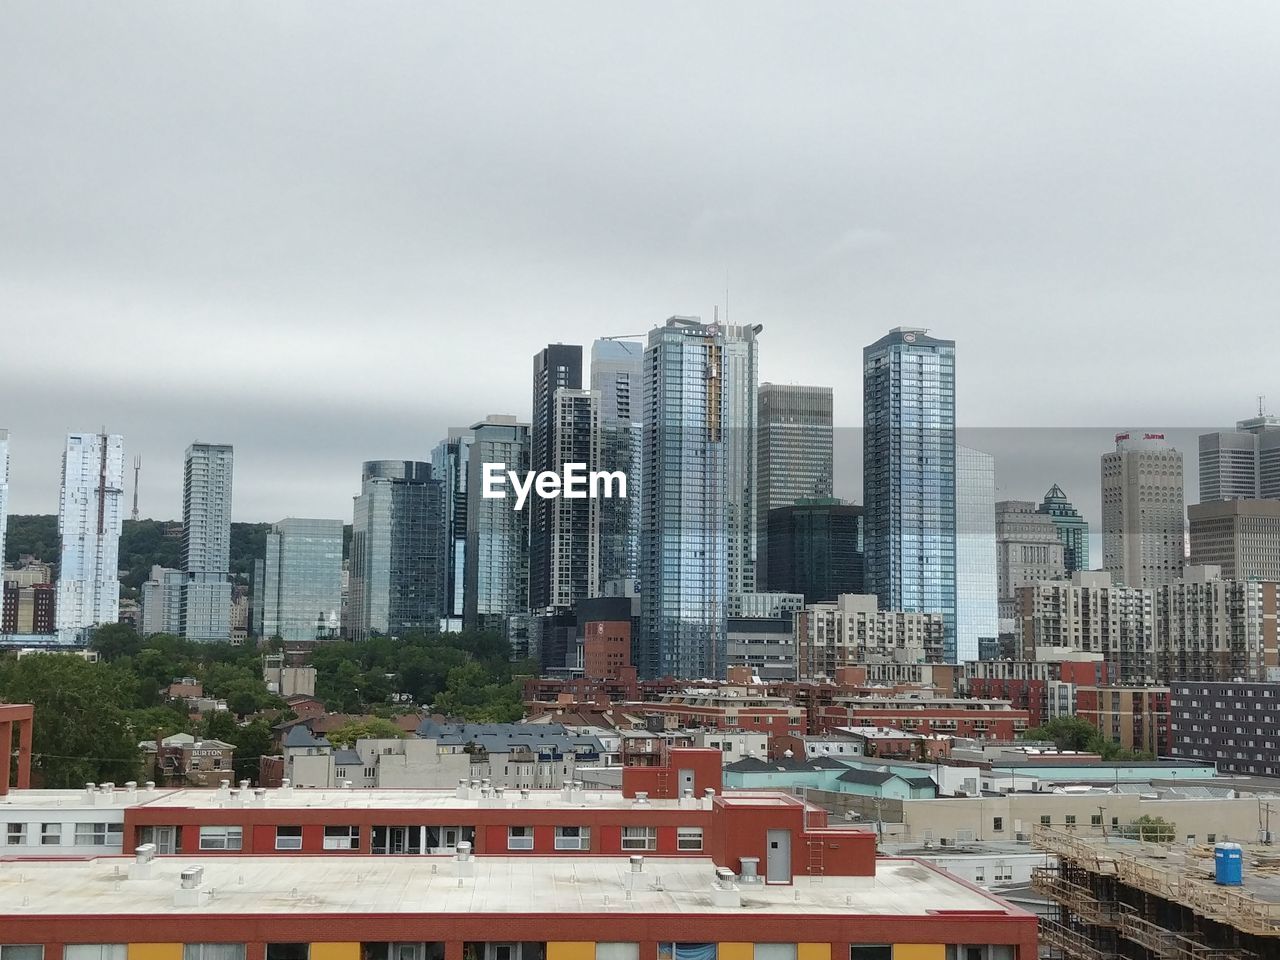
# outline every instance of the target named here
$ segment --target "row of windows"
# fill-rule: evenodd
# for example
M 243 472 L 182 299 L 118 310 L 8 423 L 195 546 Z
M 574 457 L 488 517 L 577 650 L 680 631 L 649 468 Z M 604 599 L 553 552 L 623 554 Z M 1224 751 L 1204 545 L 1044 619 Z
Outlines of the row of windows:
M 243 845 L 243 828 L 239 826 L 201 826 L 199 838 L 199 850 L 241 850 Z M 623 826 L 621 835 L 622 849 L 633 851 L 652 851 L 657 849 L 657 827 Z M 324 850 L 354 850 L 359 848 L 360 830 L 359 826 L 325 826 L 324 831 Z M 556 826 L 555 831 L 555 850 L 590 850 L 590 828 L 585 826 Z M 302 850 L 302 827 L 289 825 L 276 827 L 275 849 L 279 851 Z M 509 826 L 507 848 L 511 851 L 533 850 L 534 846 L 534 828 L 530 826 Z M 703 831 L 701 827 L 678 827 L 677 832 L 677 849 L 685 851 L 701 851 L 703 847 Z
M 122 845 L 123 823 L 74 823 L 73 843 L 78 846 L 97 845 Z M 37 837 L 33 830 L 29 838 L 27 822 L 8 822 L 6 833 L 6 845 L 21 845 L 37 842 Z M 40 845 L 62 845 L 64 823 L 56 823 L 41 823 L 38 841 Z

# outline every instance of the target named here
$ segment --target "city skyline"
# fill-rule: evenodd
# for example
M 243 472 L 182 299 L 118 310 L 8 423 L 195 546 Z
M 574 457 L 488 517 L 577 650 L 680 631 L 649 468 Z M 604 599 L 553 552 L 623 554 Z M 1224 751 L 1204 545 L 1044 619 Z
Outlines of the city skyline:
M 1280 12 L 1272 7 L 1173 8 L 1157 19 L 1137 7 L 1022 9 L 967 14 L 947 5 L 759 9 L 722 42 L 730 6 L 679 9 L 680 28 L 656 43 L 651 24 L 620 12 L 386 10 L 386 21 L 355 31 L 352 10 L 311 11 L 298 21 L 272 10 L 156 12 L 121 5 L 102 14 L 91 37 L 61 29 L 53 5 L 17 3 L 7 19 L 0 70 L 23 95 L 0 104 L 10 149 L 0 159 L 11 202 L 0 232 L 0 312 L 15 335 L 0 360 L 13 458 L 11 513 L 55 511 L 58 456 L 65 433 L 107 426 L 143 456 L 141 510 L 152 517 L 180 517 L 174 477 L 191 437 L 223 438 L 237 446 L 237 519 L 346 515 L 361 461 L 424 457 L 447 429 L 497 411 L 527 417 L 527 358 L 544 344 L 643 332 L 671 314 L 725 315 L 734 324 L 766 324 L 758 379 L 833 386 L 836 428 L 861 423 L 859 392 L 847 379 L 862 346 L 891 325 L 921 325 L 963 346 L 971 372 L 958 381 L 958 424 L 1226 429 L 1256 411 L 1255 393 L 1277 395 L 1265 348 L 1280 290 L 1274 217 L 1280 194 L 1265 162 L 1277 149 L 1270 96 Z M 1076 479 L 1050 470 L 999 495 L 1032 500 L 1057 481 L 1097 523 Z M 32 330 L 58 329 L 58 351 L 28 350 Z M 216 65 L 230 48 L 244 50 L 233 84 Z M 804 72 L 758 69 L 803 60 Z

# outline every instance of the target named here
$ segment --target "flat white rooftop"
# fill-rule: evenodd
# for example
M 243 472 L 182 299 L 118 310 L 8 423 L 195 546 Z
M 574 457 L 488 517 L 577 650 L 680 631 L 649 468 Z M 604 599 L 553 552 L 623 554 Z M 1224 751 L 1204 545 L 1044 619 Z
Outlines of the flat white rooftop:
M 823 877 L 819 884 L 800 877 L 794 886 L 743 885 L 740 907 L 713 905 L 711 894 L 716 869 L 709 859 L 647 857 L 628 901 L 629 862 L 627 857 L 595 858 L 478 857 L 470 861 L 474 876 L 458 877 L 458 864 L 452 857 L 271 857 L 180 857 L 155 858 L 149 879 L 129 879 L 130 856 L 76 861 L 8 862 L 0 865 L 0 915 L 56 915 L 317 913 L 321 914 L 420 913 L 596 914 L 601 912 L 679 914 L 757 913 L 919 916 L 948 910 L 1020 916 L 1018 909 L 914 860 L 878 860 L 875 878 Z M 197 906 L 174 906 L 182 869 L 203 866 L 203 890 L 212 894 Z
M 574 799 L 566 800 L 560 790 L 530 790 L 528 799 L 523 799 L 519 790 L 506 788 L 501 798 L 458 797 L 453 789 L 315 789 L 293 788 L 289 790 L 270 789 L 265 792 L 266 808 L 295 809 L 386 809 L 390 810 L 527 809 L 632 809 L 638 806 L 634 799 L 625 797 L 617 790 L 587 790 L 574 792 Z M 237 805 L 253 808 L 255 804 L 252 792 L 242 792 L 234 804 L 214 789 L 183 789 L 139 798 L 139 804 L 149 808 L 186 808 L 219 809 Z M 803 802 L 782 792 L 729 791 L 722 795 L 728 803 L 783 805 L 799 805 Z M 643 805 L 651 809 L 669 811 L 692 808 L 674 799 L 650 799 Z M 704 798 L 697 796 L 695 808 L 700 808 Z

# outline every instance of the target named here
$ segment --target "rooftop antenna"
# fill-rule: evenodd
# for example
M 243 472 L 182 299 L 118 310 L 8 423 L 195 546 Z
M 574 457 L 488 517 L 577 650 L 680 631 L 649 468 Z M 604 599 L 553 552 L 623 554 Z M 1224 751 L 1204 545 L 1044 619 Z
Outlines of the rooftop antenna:
M 1266 398 L 1265 394 L 1259 394 L 1258 398 L 1259 416 L 1263 418 L 1266 414 L 1265 409 L 1265 404 Z
M 132 510 L 132 520 L 136 523 L 139 519 L 138 496 L 138 483 L 141 464 L 142 460 L 140 455 L 135 455 L 133 467 L 134 467 L 134 486 Z

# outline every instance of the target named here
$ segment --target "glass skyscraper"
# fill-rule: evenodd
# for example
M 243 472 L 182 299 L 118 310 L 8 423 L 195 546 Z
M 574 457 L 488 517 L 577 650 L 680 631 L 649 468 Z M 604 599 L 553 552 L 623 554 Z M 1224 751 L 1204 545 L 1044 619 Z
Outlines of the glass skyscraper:
M 577 391 L 582 389 L 582 349 L 580 345 L 552 344 L 537 353 L 533 359 L 532 417 L 530 432 L 530 469 L 536 472 L 561 472 L 565 461 L 561 459 L 561 441 L 557 434 L 560 423 L 557 406 L 559 393 L 562 389 Z M 546 499 L 534 496 L 526 503 L 530 522 L 529 545 L 529 607 L 537 612 L 558 605 L 553 597 L 560 544 L 555 543 L 555 536 L 570 533 L 557 520 L 557 499 Z
M 446 590 L 446 607 L 441 628 L 449 632 L 461 631 L 465 603 L 464 598 L 466 545 L 468 460 L 473 437 L 469 431 L 461 428 L 450 428 L 446 439 L 440 442 L 432 452 L 433 477 L 442 482 L 445 508 L 447 585 Z
M 514 510 L 514 493 L 508 489 L 507 498 L 483 498 L 483 464 L 499 463 L 523 476 L 530 468 L 530 427 L 513 416 L 493 415 L 471 427 L 472 440 L 468 460 L 467 544 L 466 548 L 464 628 L 502 633 L 508 615 L 526 612 L 528 608 L 529 549 L 529 519 L 531 496 L 520 511 Z
M 649 333 L 643 361 L 643 413 L 641 530 L 640 547 L 641 618 L 635 665 L 644 677 L 719 678 L 724 674 L 728 591 L 728 532 L 726 499 L 725 334 L 716 324 L 705 324 L 693 317 L 674 317 Z
M 945 623 L 944 656 L 953 663 L 956 656 L 956 525 L 955 342 L 928 337 L 926 330 L 899 327 L 864 349 L 864 557 L 867 588 L 878 596 L 881 609 L 942 614 Z
M 769 590 L 773 579 L 768 570 L 770 559 L 767 543 L 770 511 L 806 500 L 831 497 L 833 488 L 833 390 L 827 387 L 764 383 L 758 389 L 757 458 L 757 526 L 756 581 L 760 590 Z
M 833 602 L 842 594 L 860 594 L 864 592 L 863 577 L 862 508 L 834 498 L 803 498 L 794 504 L 769 510 L 767 521 L 767 535 L 758 552 L 768 554 L 768 578 L 763 593 L 802 593 L 806 603 Z
M 980 648 L 998 639 L 999 594 L 995 516 L 995 463 L 992 455 L 958 444 L 956 450 L 956 635 L 955 663 L 978 660 Z
M 1090 543 L 1088 523 L 1068 499 L 1062 488 L 1056 482 L 1045 495 L 1037 511 L 1052 518 L 1064 548 L 1064 564 L 1067 577 L 1077 571 L 1090 570 Z
M 628 479 L 628 497 L 607 499 L 599 501 L 600 586 L 612 581 L 637 579 L 641 502 L 641 419 L 640 412 L 643 345 L 637 341 L 615 340 L 596 340 L 591 348 L 590 387 L 600 394 L 600 461 L 602 470 L 625 472 Z
M 437 632 L 445 605 L 446 584 L 443 485 L 433 478 L 430 464 L 423 461 L 366 461 L 363 466 L 361 494 L 355 498 L 350 563 L 349 609 L 350 631 L 353 639 L 365 639 L 374 634 L 397 636 L 410 631 Z
M 266 539 L 265 556 L 262 567 L 262 620 L 258 635 L 267 638 L 279 637 L 286 641 L 314 641 L 319 636 L 329 636 L 336 627 L 341 608 L 343 525 L 342 520 L 287 518 L 273 525 Z

